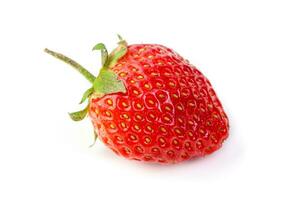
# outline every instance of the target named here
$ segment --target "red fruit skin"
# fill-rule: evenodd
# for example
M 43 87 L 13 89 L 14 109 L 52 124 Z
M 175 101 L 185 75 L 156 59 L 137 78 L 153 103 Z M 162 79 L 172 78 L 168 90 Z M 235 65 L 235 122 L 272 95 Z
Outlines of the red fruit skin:
M 216 94 L 207 78 L 198 70 L 186 60 L 170 49 L 161 45 L 151 44 L 138 44 L 128 46 L 128 52 L 112 69 L 125 84 L 127 92 L 107 95 L 101 98 L 93 96 L 90 101 L 89 115 L 92 121 L 95 131 L 100 139 L 111 149 L 117 154 L 130 159 L 149 162 L 170 163 L 175 163 L 186 160 L 196 156 L 200 157 L 210 154 L 220 148 L 224 140 L 228 137 L 229 125 L 228 119 Z

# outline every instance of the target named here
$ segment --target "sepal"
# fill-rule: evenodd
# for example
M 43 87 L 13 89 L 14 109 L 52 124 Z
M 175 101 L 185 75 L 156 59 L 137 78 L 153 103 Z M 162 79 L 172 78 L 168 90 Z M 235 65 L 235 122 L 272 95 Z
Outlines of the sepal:
M 74 121 L 79 121 L 83 120 L 86 116 L 88 112 L 88 109 L 89 105 L 87 105 L 87 107 L 80 111 L 75 112 L 71 113 L 69 113 L 70 118 Z

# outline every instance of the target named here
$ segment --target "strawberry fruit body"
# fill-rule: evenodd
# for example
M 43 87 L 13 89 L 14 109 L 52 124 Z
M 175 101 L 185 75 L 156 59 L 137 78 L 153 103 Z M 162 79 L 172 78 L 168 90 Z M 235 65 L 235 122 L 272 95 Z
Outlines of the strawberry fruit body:
M 215 92 L 207 78 L 195 67 L 171 49 L 161 45 L 153 44 L 144 44 L 128 45 L 121 37 L 119 45 L 109 56 L 102 42 L 93 48 L 102 52 L 102 68 L 97 78 L 95 77 L 77 63 L 61 54 L 45 49 L 48 53 L 70 64 L 85 76 L 93 85 L 84 95 L 82 101 L 88 98 L 89 104 L 84 110 L 69 114 L 76 121 L 81 120 L 88 114 L 93 124 L 96 136 L 107 146 L 117 154 L 130 159 L 149 162 L 170 163 L 175 163 L 195 157 L 201 157 L 209 154 L 220 148 L 224 140 L 228 137 L 229 125 L 228 119 Z

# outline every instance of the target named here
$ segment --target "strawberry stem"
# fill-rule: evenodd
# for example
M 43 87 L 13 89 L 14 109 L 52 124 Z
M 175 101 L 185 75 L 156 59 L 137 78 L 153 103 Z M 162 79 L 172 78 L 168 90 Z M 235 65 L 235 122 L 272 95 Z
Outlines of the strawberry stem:
M 60 53 L 56 52 L 53 51 L 46 48 L 44 51 L 49 54 L 58 59 L 70 65 L 86 78 L 89 82 L 93 84 L 96 78 L 96 77 L 87 70 L 85 68 L 75 61 Z

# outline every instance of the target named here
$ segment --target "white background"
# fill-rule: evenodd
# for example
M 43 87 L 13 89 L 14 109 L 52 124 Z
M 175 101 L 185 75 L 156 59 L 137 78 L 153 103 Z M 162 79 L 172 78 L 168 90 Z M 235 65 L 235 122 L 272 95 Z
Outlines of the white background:
M 10 1 L 0 1 L 0 95 L 0 199 L 121 199 L 289 199 L 299 199 L 300 162 L 300 130 L 299 126 L 300 100 L 300 8 L 299 1 L 278 0 L 178 1 L 108 1 L 64 1 L 60 0 L 42 1 Z M 64 53 L 75 59 L 96 74 L 99 68 L 100 61 L 99 53 L 90 51 L 97 42 L 105 42 L 110 50 L 116 45 L 118 32 L 130 43 L 159 43 L 173 48 L 197 67 L 209 78 L 218 94 L 230 119 L 231 125 L 230 136 L 220 151 L 206 158 L 171 166 L 150 165 L 126 160 L 116 156 L 99 142 L 92 148 L 87 148 L 93 141 L 91 121 L 87 120 L 80 123 L 74 123 L 67 117 L 67 112 L 79 109 L 78 103 L 82 94 L 89 86 L 88 82 L 68 66 L 44 53 L 43 49 L 47 47 Z

